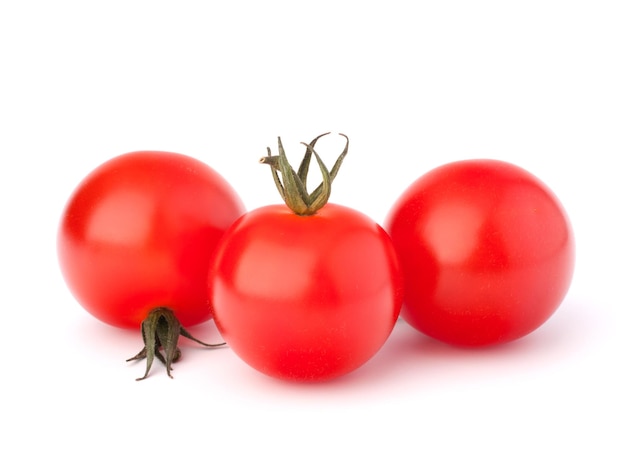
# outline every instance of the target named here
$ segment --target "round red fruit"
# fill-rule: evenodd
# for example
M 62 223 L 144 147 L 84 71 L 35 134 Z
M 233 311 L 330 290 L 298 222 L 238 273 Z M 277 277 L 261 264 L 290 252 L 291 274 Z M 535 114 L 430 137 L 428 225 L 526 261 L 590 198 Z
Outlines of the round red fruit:
M 101 321 L 123 328 L 138 328 L 151 310 L 161 307 L 171 308 L 182 325 L 191 326 L 208 320 L 211 316 L 206 287 L 206 277 L 214 248 L 224 232 L 244 211 L 241 201 L 230 185 L 215 171 L 205 164 L 191 157 L 169 152 L 141 151 L 118 156 L 100 165 L 83 180 L 70 197 L 62 216 L 58 237 L 58 257 L 63 275 L 70 290 L 83 307 Z
M 494 160 L 467 160 L 444 165 L 425 174 L 408 187 L 391 209 L 385 223 L 399 256 L 405 278 L 405 298 L 402 317 L 415 328 L 432 337 L 451 344 L 469 346 L 480 346 L 511 341 L 524 336 L 541 326 L 557 309 L 568 291 L 573 276 L 575 253 L 573 232 L 564 208 L 550 189 L 531 173 L 512 164 Z
M 287 204 L 262 207 L 245 214 L 228 231 L 219 245 L 209 280 L 216 323 L 223 337 L 236 354 L 254 368 L 272 377 L 297 381 L 323 381 L 346 374 L 361 366 L 378 352 L 390 334 L 398 317 L 402 298 L 402 279 L 395 251 L 387 233 L 371 219 L 358 211 L 335 204 L 326 204 L 331 183 L 348 146 L 331 171 L 327 170 L 313 149 L 317 137 L 308 147 L 307 154 L 297 173 L 288 164 L 279 138 L 280 156 L 269 156 L 261 161 L 271 164 L 277 185 Z M 325 178 L 321 186 L 309 195 L 304 189 L 309 160 L 313 152 Z M 278 179 L 281 172 L 283 183 Z

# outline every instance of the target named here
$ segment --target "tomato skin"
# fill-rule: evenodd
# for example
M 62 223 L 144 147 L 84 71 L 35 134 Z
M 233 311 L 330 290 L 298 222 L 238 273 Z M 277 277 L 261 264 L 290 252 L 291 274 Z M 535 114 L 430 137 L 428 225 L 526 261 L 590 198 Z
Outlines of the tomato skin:
M 406 290 L 402 318 L 419 331 L 447 343 L 464 346 L 481 346 L 511 341 L 527 335 L 545 322 L 559 306 L 567 292 L 573 276 L 575 251 L 573 231 L 565 211 L 559 201 L 546 185 L 529 172 L 509 163 L 493 160 L 466 160 L 443 165 L 425 174 L 408 187 L 389 212 L 385 225 L 396 247 L 404 274 Z
M 372 220 L 357 211 L 334 204 L 328 204 L 312 216 L 297 216 L 284 205 L 266 206 L 247 213 L 237 221 L 225 235 L 218 248 L 209 278 L 215 321 L 223 338 L 242 359 L 254 368 L 270 376 L 297 381 L 322 381 L 343 375 L 362 365 L 376 353 L 387 339 L 398 317 L 402 299 L 402 279 L 395 251 L 386 232 Z
M 138 328 L 150 310 L 161 306 L 171 308 L 183 326 L 192 326 L 212 318 L 206 290 L 206 276 L 214 247 L 224 232 L 244 211 L 242 202 L 231 186 L 209 166 L 191 157 L 170 152 L 140 151 L 118 156 L 97 167 L 81 182 L 69 199 L 62 216 L 57 239 L 57 252 L 62 273 L 70 290 L 82 306 L 95 317 L 111 325 L 124 328 Z

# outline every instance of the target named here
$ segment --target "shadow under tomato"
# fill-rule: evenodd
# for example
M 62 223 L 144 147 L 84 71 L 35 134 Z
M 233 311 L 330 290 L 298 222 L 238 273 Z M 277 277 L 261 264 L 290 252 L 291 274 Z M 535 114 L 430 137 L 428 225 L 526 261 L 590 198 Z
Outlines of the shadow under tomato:
M 459 347 L 443 343 L 420 333 L 403 320 L 399 320 L 385 345 L 370 361 L 354 372 L 329 383 L 334 386 L 377 385 L 391 386 L 400 382 L 413 386 L 436 385 L 488 377 L 503 377 L 538 371 L 555 366 L 576 357 L 588 344 L 598 326 L 589 320 L 593 312 L 583 304 L 566 301 L 553 317 L 541 327 L 525 337 L 508 343 L 483 347 Z
M 140 329 L 135 330 L 129 329 L 120 329 L 101 322 L 94 318 L 88 315 L 77 320 L 68 330 L 71 334 L 69 338 L 77 341 L 79 350 L 101 353 L 105 352 L 109 354 L 113 351 L 117 352 L 122 351 L 126 348 L 134 347 L 141 344 L 141 333 Z
M 126 367 L 132 370 L 136 368 L 140 372 L 145 369 L 145 360 L 125 361 L 142 350 L 143 344 L 140 328 L 135 329 L 122 329 L 101 322 L 87 315 L 76 319 L 74 323 L 66 328 L 67 334 L 67 339 L 74 342 L 75 357 L 106 366 L 113 365 L 122 368 Z M 181 336 L 178 341 L 178 345 L 182 353 L 182 358 L 174 364 L 173 368 L 185 366 L 196 359 L 196 353 L 203 352 L 209 353 L 205 356 L 210 358 L 213 351 L 222 351 L 228 348 L 227 344 L 216 348 L 206 348 L 198 343 Z M 192 327 L 187 328 L 190 334 L 202 341 L 213 344 L 224 342 L 212 320 Z M 161 363 L 157 361 L 153 365 L 151 372 L 155 377 L 165 375 L 165 370 Z M 193 371 L 198 369 L 193 367 L 185 367 L 185 371 Z

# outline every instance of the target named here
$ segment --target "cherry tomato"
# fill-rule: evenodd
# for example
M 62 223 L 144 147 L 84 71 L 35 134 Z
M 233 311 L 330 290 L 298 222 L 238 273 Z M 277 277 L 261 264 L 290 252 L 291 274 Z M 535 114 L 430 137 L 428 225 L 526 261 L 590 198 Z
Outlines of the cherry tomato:
M 152 310 L 158 310 L 152 327 L 142 328 L 144 339 L 149 328 L 155 332 L 171 321 L 163 316 L 163 310 L 171 310 L 178 321 L 175 325 L 191 326 L 209 320 L 212 314 L 208 301 L 206 282 L 210 259 L 217 243 L 225 231 L 244 211 L 242 202 L 230 185 L 214 170 L 196 159 L 176 153 L 142 151 L 125 154 L 112 159 L 99 166 L 82 181 L 71 196 L 62 215 L 57 242 L 60 266 L 67 285 L 80 304 L 95 317 L 111 325 L 126 328 L 139 328 Z M 170 338 L 155 333 L 145 344 L 149 352 Z M 169 347 L 170 358 L 175 360 L 177 347 Z M 134 359 L 140 359 L 146 355 L 141 353 Z
M 227 232 L 219 244 L 209 277 L 215 321 L 222 336 L 236 354 L 258 371 L 277 378 L 298 381 L 319 381 L 334 378 L 352 371 L 366 362 L 379 350 L 392 331 L 400 310 L 402 278 L 394 248 L 386 232 L 372 220 L 358 211 L 335 204 L 326 204 L 317 210 L 298 215 L 285 205 L 265 206 L 244 214 Z M 281 169 L 285 180 L 285 173 L 290 167 L 283 165 Z
M 412 183 L 395 203 L 384 224 L 395 245 L 403 269 L 406 287 L 404 306 L 401 315 L 411 326 L 432 337 L 454 345 L 479 346 L 512 341 L 530 333 L 544 323 L 556 310 L 566 295 L 573 276 L 575 253 L 573 232 L 566 213 L 559 201 L 546 185 L 530 173 L 512 164 L 494 160 L 469 160 L 451 163 L 432 170 Z

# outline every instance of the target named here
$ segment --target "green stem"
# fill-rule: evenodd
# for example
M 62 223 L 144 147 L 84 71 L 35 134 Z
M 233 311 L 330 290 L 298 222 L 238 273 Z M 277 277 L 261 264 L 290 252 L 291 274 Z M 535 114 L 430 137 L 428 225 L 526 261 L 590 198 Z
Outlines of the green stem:
M 327 203 L 330 196 L 331 186 L 348 151 L 349 143 L 348 137 L 340 132 L 340 135 L 346 139 L 345 147 L 330 171 L 329 171 L 314 148 L 319 139 L 330 133 L 325 133 L 312 140 L 310 144 L 302 143 L 307 149 L 297 172 L 293 168 L 288 162 L 280 136 L 278 140 L 279 156 L 271 155 L 271 150 L 267 147 L 268 155 L 260 159 L 260 162 L 269 165 L 277 188 L 281 196 L 289 208 L 296 214 L 305 216 L 314 214 L 322 208 Z M 322 182 L 311 194 L 307 190 L 306 185 L 311 156 L 314 156 L 322 174 Z
M 178 361 L 181 356 L 181 352 L 178 346 L 178 340 L 180 336 L 190 339 L 206 347 L 214 348 L 222 346 L 226 343 L 214 344 L 209 344 L 201 341 L 194 337 L 183 327 L 175 316 L 173 311 L 165 307 L 158 307 L 151 311 L 141 325 L 141 329 L 144 346 L 141 351 L 134 356 L 128 359 L 127 362 L 137 360 L 146 359 L 146 370 L 143 377 L 136 379 L 137 381 L 147 378 L 155 357 L 165 365 L 168 376 L 171 378 L 172 363 Z

